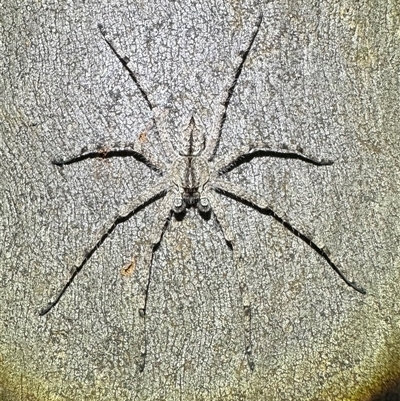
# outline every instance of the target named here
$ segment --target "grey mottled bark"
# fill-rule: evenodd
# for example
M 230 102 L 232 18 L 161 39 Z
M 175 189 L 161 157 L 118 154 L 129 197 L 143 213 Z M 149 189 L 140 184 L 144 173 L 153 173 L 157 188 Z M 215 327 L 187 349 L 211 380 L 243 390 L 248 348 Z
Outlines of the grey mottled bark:
M 182 1 L 71 3 L 9 1 L 0 8 L 0 86 L 0 399 L 9 400 L 301 400 L 364 399 L 400 376 L 399 317 L 399 129 L 400 6 L 398 2 L 348 1 L 324 1 L 312 4 L 303 1 L 249 2 Z M 114 215 L 141 192 L 155 187 L 160 175 L 135 158 L 91 158 L 60 167 L 51 163 L 99 143 L 135 143 L 155 166 L 172 152 L 163 153 L 167 139 L 179 149 L 182 125 L 194 114 L 209 133 L 215 132 L 215 115 L 221 115 L 221 95 L 231 84 L 238 53 L 249 38 L 260 9 L 265 16 L 229 103 L 216 158 L 256 143 L 267 143 L 275 150 L 282 144 L 335 163 L 318 167 L 298 159 L 256 158 L 226 173 L 226 180 L 246 188 L 324 250 L 347 277 L 367 288 L 366 296 L 347 286 L 320 255 L 273 218 L 218 193 L 211 196 L 222 209 L 219 223 L 190 210 L 182 221 L 173 217 L 152 259 L 145 332 L 138 310 L 143 302 L 142 284 L 149 277 L 149 232 L 163 225 L 158 200 L 115 228 L 80 271 L 59 302 L 45 317 L 38 314 L 70 278 L 72 268 Z M 98 26 L 100 22 L 120 53 L 130 58 L 129 65 L 147 94 L 154 113 L 101 35 Z M 246 294 L 252 310 L 250 323 L 243 318 L 242 280 L 246 280 Z M 250 371 L 243 345 L 251 335 L 254 370 Z M 146 365 L 142 373 L 136 363 L 143 341 L 146 335 Z M 244 268 L 237 270 L 225 237 L 230 237 Z M 168 133 L 168 138 L 156 134 L 155 125 Z

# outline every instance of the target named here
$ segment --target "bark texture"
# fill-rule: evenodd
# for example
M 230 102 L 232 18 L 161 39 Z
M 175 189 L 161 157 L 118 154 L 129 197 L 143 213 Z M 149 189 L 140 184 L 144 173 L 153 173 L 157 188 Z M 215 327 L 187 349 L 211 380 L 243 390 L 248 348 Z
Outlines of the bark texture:
M 0 400 L 100 400 L 366 400 L 400 381 L 400 341 L 399 275 L 400 267 L 399 182 L 400 5 L 398 1 L 214 1 L 133 1 L 67 2 L 10 0 L 1 5 L 0 18 L 0 352 Z M 173 218 L 153 259 L 147 311 L 147 358 L 144 372 L 137 370 L 136 357 L 143 337 L 138 310 L 138 291 L 142 253 L 152 225 L 156 224 L 157 201 L 114 230 L 78 275 L 57 306 L 43 318 L 38 314 L 70 277 L 75 261 L 112 216 L 136 195 L 156 184 L 158 175 L 133 158 L 91 159 L 59 168 L 51 161 L 80 151 L 85 145 L 141 140 L 156 154 L 161 152 L 160 142 L 149 126 L 152 114 L 136 86 L 104 41 L 97 26 L 101 22 L 154 104 L 171 110 L 160 123 L 165 124 L 171 143 L 179 148 L 182 123 L 193 113 L 211 130 L 220 93 L 235 71 L 232 62 L 248 38 L 260 9 L 265 17 L 230 102 L 218 154 L 223 154 L 255 141 L 298 146 L 319 157 L 335 160 L 332 166 L 316 167 L 295 159 L 258 158 L 228 173 L 229 180 L 259 195 L 281 216 L 325 250 L 346 275 L 367 289 L 365 296 L 348 287 L 317 253 L 275 220 L 222 195 L 226 215 L 244 261 L 252 311 L 251 332 L 255 370 L 249 370 L 244 349 L 246 330 L 234 258 L 215 219 L 204 220 L 192 209 L 182 221 Z

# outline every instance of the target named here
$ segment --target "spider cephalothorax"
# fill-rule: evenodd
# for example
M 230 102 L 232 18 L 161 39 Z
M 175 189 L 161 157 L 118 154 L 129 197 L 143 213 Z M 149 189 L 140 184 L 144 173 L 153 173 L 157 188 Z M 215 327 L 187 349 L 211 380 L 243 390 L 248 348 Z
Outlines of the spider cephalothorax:
M 75 266 L 73 274 L 53 301 L 43 308 L 39 315 L 45 315 L 56 305 L 75 278 L 92 256 L 119 224 L 123 223 L 152 202 L 157 200 L 161 203 L 156 220 L 162 222 L 154 225 L 152 233 L 147 238 L 147 247 L 141 250 L 147 253 L 143 259 L 147 264 L 136 269 L 148 268 L 147 278 L 140 285 L 140 300 L 138 308 L 142 324 L 143 337 L 140 343 L 140 353 L 138 363 L 140 372 L 144 369 L 147 351 L 146 330 L 146 314 L 149 284 L 151 279 L 151 266 L 152 256 L 161 240 L 173 214 L 180 214 L 190 207 L 196 207 L 202 213 L 207 213 L 212 211 L 233 253 L 243 304 L 243 317 L 245 321 L 245 344 L 244 348 L 249 367 L 254 368 L 251 333 L 251 299 L 246 282 L 246 275 L 242 259 L 238 250 L 236 239 L 225 216 L 224 208 L 219 199 L 221 194 L 253 208 L 264 215 L 270 216 L 313 249 L 341 278 L 345 283 L 360 293 L 365 293 L 364 289 L 346 278 L 323 248 L 319 247 L 312 239 L 295 228 L 286 220 L 276 214 L 271 206 L 267 204 L 261 196 L 223 179 L 224 174 L 256 157 L 269 157 L 295 159 L 317 166 L 332 165 L 332 161 L 321 159 L 305 154 L 298 148 L 291 148 L 285 145 L 275 148 L 266 143 L 253 143 L 235 150 L 232 154 L 215 157 L 230 100 L 250 50 L 258 33 L 262 20 L 262 15 L 258 15 L 248 41 L 238 53 L 235 63 L 236 67 L 218 102 L 218 107 L 212 129 L 205 136 L 205 130 L 201 123 L 193 114 L 190 118 L 189 122 L 182 130 L 182 147 L 178 150 L 174 149 L 167 133 L 157 122 L 162 118 L 162 112 L 159 107 L 154 107 L 145 90 L 141 87 L 135 74 L 129 66 L 129 59 L 121 56 L 107 37 L 103 27 L 99 24 L 99 29 L 107 44 L 131 77 L 149 108 L 153 113 L 152 125 L 158 135 L 165 154 L 163 158 L 144 149 L 139 141 L 85 147 L 79 155 L 52 162 L 59 166 L 76 163 L 90 158 L 131 156 L 159 173 L 161 177 L 159 183 L 140 194 L 121 210 L 102 231 Z
M 183 130 L 184 144 L 185 149 L 182 149 L 176 157 L 170 169 L 169 175 L 171 180 L 175 185 L 176 195 L 174 199 L 172 208 L 174 212 L 178 214 L 184 212 L 187 207 L 197 207 L 200 212 L 206 213 L 210 211 L 211 207 L 208 198 L 204 196 L 206 184 L 210 181 L 210 175 L 208 162 L 202 155 L 205 145 L 204 130 L 199 128 L 195 121 L 194 115 L 192 116 L 187 127 Z

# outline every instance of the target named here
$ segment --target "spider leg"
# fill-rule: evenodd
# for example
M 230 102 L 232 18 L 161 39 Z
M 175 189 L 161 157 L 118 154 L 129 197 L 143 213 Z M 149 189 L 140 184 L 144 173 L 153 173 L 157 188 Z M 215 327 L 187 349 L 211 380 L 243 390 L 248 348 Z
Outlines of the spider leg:
M 246 277 L 243 258 L 238 249 L 235 237 L 225 216 L 224 208 L 219 200 L 210 190 L 205 196 L 209 199 L 217 222 L 223 233 L 225 239 L 233 252 L 233 256 L 236 269 L 236 272 L 241 294 L 243 309 L 243 313 L 245 332 L 245 346 L 244 348 L 248 364 L 250 369 L 254 371 L 254 359 L 252 353 L 252 334 L 251 327 L 252 320 L 250 299 Z
M 76 261 L 73 273 L 62 289 L 54 299 L 53 301 L 49 302 L 47 306 L 42 309 L 39 313 L 40 316 L 44 316 L 56 306 L 77 275 L 87 263 L 96 251 L 110 235 L 118 225 L 126 221 L 138 212 L 156 200 L 164 196 L 168 191 L 168 185 L 163 181 L 150 190 L 143 192 L 113 218 L 109 224 L 104 227 L 94 244 L 84 252 L 84 256 Z
M 213 181 L 212 186 L 215 191 L 249 206 L 263 214 L 271 216 L 278 222 L 303 241 L 311 248 L 322 257 L 347 285 L 362 294 L 366 294 L 366 290 L 354 282 L 347 279 L 344 274 L 329 257 L 327 253 L 307 236 L 292 226 L 289 222 L 278 216 L 266 202 L 262 198 L 257 195 L 250 193 L 244 189 L 232 183 L 216 179 Z
M 157 124 L 157 120 L 158 121 L 163 119 L 164 115 L 167 111 L 163 110 L 159 107 L 155 106 L 150 100 L 148 95 L 141 85 L 139 81 L 137 76 L 129 66 L 130 58 L 121 56 L 119 52 L 116 49 L 112 41 L 107 38 L 107 33 L 103 25 L 99 23 L 98 26 L 99 30 L 105 41 L 114 54 L 118 59 L 131 78 L 138 89 L 142 97 L 145 101 L 149 109 L 154 113 L 152 118 L 154 126 L 157 130 L 157 133 L 161 141 L 164 150 L 169 161 L 173 160 L 175 152 L 163 126 Z
M 272 157 L 290 159 L 297 159 L 317 166 L 332 165 L 333 161 L 325 159 L 319 159 L 314 156 L 305 154 L 302 149 L 298 148 L 297 149 L 291 148 L 286 145 L 283 145 L 278 148 L 272 148 L 268 143 L 252 143 L 238 149 L 233 153 L 228 155 L 224 155 L 216 159 L 213 169 L 217 172 L 217 175 L 222 175 L 236 168 L 244 163 L 250 162 L 253 158 L 260 157 Z
M 126 70 L 140 92 L 142 96 L 151 111 L 153 108 L 153 106 L 149 99 L 147 94 L 138 81 L 137 77 L 128 65 L 129 61 L 130 61 L 128 57 L 122 57 L 115 48 L 111 40 L 106 37 L 107 33 L 103 25 L 99 23 L 98 26 L 99 30 L 105 41 L 115 55 Z
M 82 161 L 87 159 L 98 158 L 125 157 L 133 157 L 137 160 L 143 163 L 151 169 L 159 173 L 165 172 L 165 164 L 155 156 L 146 151 L 142 145 L 138 142 L 121 142 L 110 144 L 89 145 L 84 147 L 79 154 L 70 156 L 65 158 L 52 161 L 53 164 L 58 166 L 71 164 Z
M 228 107 L 237 83 L 243 69 L 244 64 L 257 36 L 262 20 L 262 13 L 260 13 L 257 18 L 255 25 L 253 28 L 250 38 L 246 44 L 246 47 L 240 51 L 234 63 L 236 66 L 234 74 L 230 82 L 224 88 L 217 106 L 216 119 L 211 130 L 210 136 L 204 152 L 205 157 L 210 161 L 213 160 L 218 147 Z
M 172 214 L 171 205 L 172 197 L 170 192 L 162 202 L 157 213 L 158 220 L 153 225 L 150 234 L 146 236 L 145 242 L 141 244 L 137 253 L 138 257 L 137 266 L 137 279 L 139 283 L 139 293 L 137 294 L 138 302 L 138 309 L 140 321 L 140 327 L 141 334 L 140 338 L 139 355 L 137 365 L 140 372 L 144 371 L 147 354 L 147 332 L 146 323 L 149 289 L 153 270 L 152 267 L 154 253 L 160 244 L 164 234 L 169 224 Z

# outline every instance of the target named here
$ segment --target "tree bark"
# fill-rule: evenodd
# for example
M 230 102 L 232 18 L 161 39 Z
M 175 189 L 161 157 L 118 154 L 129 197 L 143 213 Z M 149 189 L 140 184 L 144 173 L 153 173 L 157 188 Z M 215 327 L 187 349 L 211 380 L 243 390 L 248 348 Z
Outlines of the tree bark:
M 1 7 L 0 194 L 0 400 L 367 400 L 397 388 L 400 376 L 399 245 L 399 138 L 400 4 L 395 1 L 323 1 L 313 4 L 301 0 L 224 2 L 159 1 L 122 3 L 117 1 L 52 3 L 10 0 Z M 80 152 L 84 146 L 120 142 L 141 142 L 155 155 L 162 155 L 162 145 L 151 122 L 152 110 L 100 33 L 99 22 L 128 63 L 153 106 L 169 111 L 158 118 L 174 148 L 182 146 L 182 125 L 194 114 L 211 133 L 220 96 L 235 73 L 234 61 L 249 38 L 260 11 L 264 19 L 244 65 L 228 107 L 217 155 L 223 155 L 251 142 L 265 142 L 276 148 L 284 143 L 335 163 L 316 167 L 296 159 L 256 158 L 228 173 L 226 179 L 261 197 L 274 211 L 325 251 L 346 276 L 365 287 L 366 296 L 350 288 L 315 250 L 272 217 L 223 195 L 219 195 L 234 238 L 236 255 L 226 243 L 221 227 L 214 218 L 204 219 L 192 208 L 182 220 L 173 216 L 153 256 L 150 271 L 145 248 L 161 207 L 157 200 L 117 227 L 98 247 L 54 308 L 43 317 L 38 314 L 68 281 L 76 261 L 121 208 L 141 192 L 155 186 L 160 176 L 133 157 L 89 159 L 65 166 L 55 166 L 52 161 Z M 244 316 L 236 256 L 242 257 L 251 311 L 250 328 Z M 149 277 L 145 334 L 140 314 L 140 277 Z M 251 335 L 254 370 L 246 363 L 246 336 Z M 147 352 L 143 372 L 137 362 L 144 342 Z

